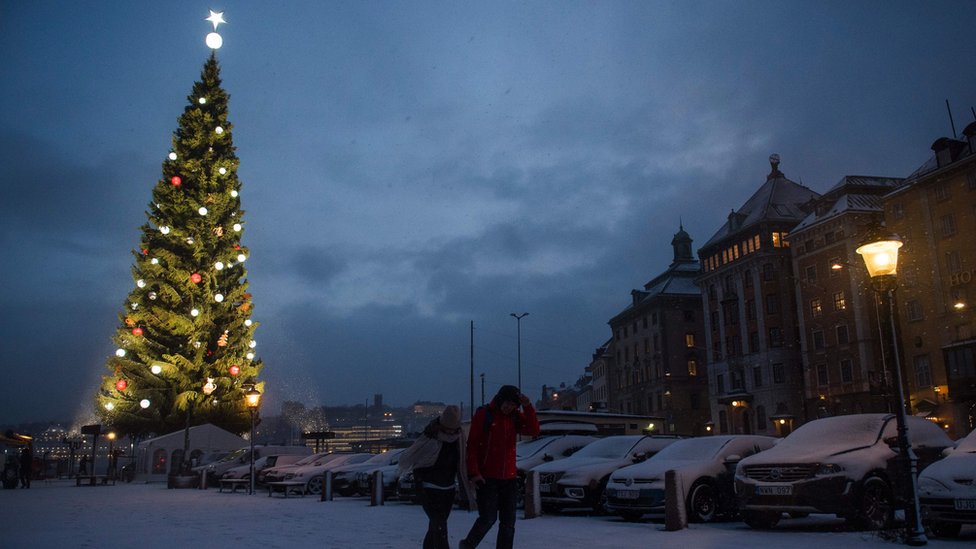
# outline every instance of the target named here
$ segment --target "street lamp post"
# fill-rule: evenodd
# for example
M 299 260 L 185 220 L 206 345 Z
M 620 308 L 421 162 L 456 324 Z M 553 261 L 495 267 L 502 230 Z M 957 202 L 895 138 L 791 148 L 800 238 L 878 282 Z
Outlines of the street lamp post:
M 261 394 L 253 384 L 245 394 L 245 399 L 246 405 L 250 413 L 250 465 L 249 469 L 250 475 L 250 479 L 249 494 L 253 494 L 255 490 L 254 459 L 254 453 L 255 419 L 256 413 L 260 404 Z
M 882 310 L 887 312 L 895 376 L 896 392 L 898 404 L 896 409 L 897 439 L 900 454 L 898 458 L 908 476 L 910 493 L 907 498 L 906 519 L 908 523 L 905 544 L 913 546 L 927 545 L 927 540 L 921 520 L 917 484 L 917 457 L 909 444 L 904 392 L 895 318 L 895 306 L 894 293 L 896 286 L 898 251 L 903 244 L 897 236 L 888 235 L 875 238 L 857 248 L 856 252 L 862 256 L 882 306 Z
M 522 392 L 521 383 L 521 336 L 520 327 L 521 319 L 530 314 L 526 312 L 519 314 L 513 313 L 509 314 L 517 320 L 517 356 L 518 378 L 518 388 L 520 393 Z

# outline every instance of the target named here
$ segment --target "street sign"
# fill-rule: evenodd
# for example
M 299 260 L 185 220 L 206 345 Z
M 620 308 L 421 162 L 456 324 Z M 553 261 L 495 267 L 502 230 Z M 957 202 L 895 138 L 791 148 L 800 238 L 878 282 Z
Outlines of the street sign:
M 93 435 L 98 436 L 101 432 L 101 424 L 94 424 L 92 425 L 86 425 L 81 427 L 81 434 L 86 435 Z

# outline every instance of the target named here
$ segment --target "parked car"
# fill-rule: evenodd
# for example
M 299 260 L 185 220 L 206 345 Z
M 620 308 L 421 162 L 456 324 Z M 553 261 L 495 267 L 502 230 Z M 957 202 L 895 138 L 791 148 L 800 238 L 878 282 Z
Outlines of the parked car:
M 345 465 L 333 471 L 334 477 L 334 488 L 339 490 L 340 495 L 369 495 L 372 489 L 373 473 L 377 471 L 381 473 L 385 496 L 391 496 L 395 491 L 396 482 L 398 475 L 398 458 L 405 448 L 399 448 L 387 451 L 377 455 L 361 464 Z
M 892 524 L 895 510 L 904 506 L 894 495 L 902 492 L 898 487 L 905 475 L 899 470 L 902 462 L 898 460 L 896 417 L 892 414 L 855 414 L 820 419 L 804 424 L 771 449 L 739 461 L 734 480 L 743 522 L 754 528 L 770 528 L 777 524 L 783 513 L 825 513 L 834 514 L 867 529 L 879 529 Z M 943 450 L 952 446 L 952 442 L 939 426 L 924 418 L 910 416 L 906 418 L 910 443 L 917 456 L 920 470 L 939 459 Z
M 305 492 L 312 494 L 321 494 L 323 486 L 323 476 L 326 471 L 330 471 L 343 465 L 359 463 L 371 458 L 375 454 L 365 453 L 350 453 L 346 454 L 337 454 L 337 457 L 324 460 L 323 462 L 300 467 L 285 474 L 284 480 L 306 481 L 306 485 Z
M 303 455 L 295 454 L 289 454 L 277 455 L 272 455 L 264 456 L 255 460 L 254 465 L 255 479 L 256 483 L 260 478 L 260 473 L 265 470 L 273 467 L 293 464 L 308 457 Z M 221 479 L 249 479 L 251 471 L 250 463 L 229 469 L 223 473 Z
M 535 439 L 519 442 L 516 446 L 516 466 L 519 485 L 517 507 L 524 506 L 525 480 L 528 471 L 541 464 L 554 461 L 568 457 L 586 445 L 599 439 L 597 436 L 569 434 L 557 434 L 548 436 L 541 436 Z
M 339 457 L 346 454 L 326 452 L 323 452 L 304 457 L 295 463 L 289 464 L 280 464 L 262 471 L 257 474 L 256 479 L 258 483 L 272 482 L 284 480 L 286 475 L 300 467 L 325 462 Z
M 417 490 L 416 481 L 412 470 L 404 472 L 397 480 L 396 483 L 395 494 L 398 500 L 403 501 L 407 501 L 415 504 L 420 503 L 419 496 L 419 491 Z
M 197 466 L 192 469 L 196 474 L 207 475 L 208 483 L 217 481 L 228 469 L 245 464 L 250 465 L 251 447 L 249 446 L 237 450 L 212 463 Z M 312 455 L 312 449 L 306 446 L 260 445 L 253 446 L 255 460 L 263 456 L 277 454 L 287 454 Z
M 636 520 L 648 513 L 663 513 L 665 506 L 665 473 L 674 469 L 683 489 L 685 506 L 688 519 L 693 522 L 709 522 L 720 516 L 734 516 L 736 512 L 733 477 L 735 466 L 741 459 L 772 447 L 780 439 L 758 435 L 719 435 L 677 440 L 644 462 L 624 467 L 613 473 L 607 485 L 607 508 L 628 520 Z
M 618 435 L 604 438 L 590 443 L 571 456 L 561 460 L 540 464 L 530 471 L 539 473 L 539 489 L 543 508 L 556 509 L 571 507 L 591 507 L 598 512 L 603 512 L 605 503 L 605 488 L 610 474 L 622 467 L 645 460 L 680 438 L 675 436 L 643 435 Z
M 938 537 L 957 537 L 963 524 L 976 524 L 976 429 L 968 435 L 957 442 L 955 447 L 944 452 L 945 458 L 926 467 L 919 476 L 918 485 L 923 524 L 929 527 L 932 533 Z

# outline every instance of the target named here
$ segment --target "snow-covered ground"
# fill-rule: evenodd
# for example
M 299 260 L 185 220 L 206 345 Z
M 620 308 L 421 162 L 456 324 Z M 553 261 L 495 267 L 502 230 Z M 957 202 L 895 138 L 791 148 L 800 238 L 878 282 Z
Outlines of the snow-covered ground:
M 0 490 L 0 547 L 9 549 L 90 547 L 95 548 L 124 547 L 182 549 L 203 547 L 266 548 L 280 547 L 357 548 L 420 548 L 427 522 L 421 507 L 394 501 L 372 508 L 366 498 L 342 498 L 322 503 L 318 497 L 270 497 L 263 491 L 252 496 L 211 490 L 168 490 L 164 484 L 120 484 L 115 486 L 77 487 L 70 481 L 36 481 L 30 490 Z M 846 532 L 836 518 L 823 516 L 784 521 L 774 531 L 754 531 L 740 523 L 693 525 L 687 530 L 666 533 L 658 522 L 625 523 L 614 517 L 577 516 L 546 516 L 517 522 L 516 548 L 631 548 L 661 546 L 696 548 L 758 547 L 802 549 L 891 547 L 899 545 L 870 532 Z M 475 513 L 454 510 L 449 523 L 451 543 L 455 547 L 475 519 Z M 976 527 L 966 527 L 958 540 L 930 539 L 929 548 L 971 548 L 976 540 Z M 495 528 L 480 546 L 494 547 Z

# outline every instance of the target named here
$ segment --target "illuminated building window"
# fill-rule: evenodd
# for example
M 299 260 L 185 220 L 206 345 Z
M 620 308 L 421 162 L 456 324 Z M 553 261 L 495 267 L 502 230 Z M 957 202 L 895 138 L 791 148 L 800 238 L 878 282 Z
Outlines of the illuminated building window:
M 838 311 L 846 309 L 846 301 L 844 291 L 834 292 L 833 296 L 834 310 Z

